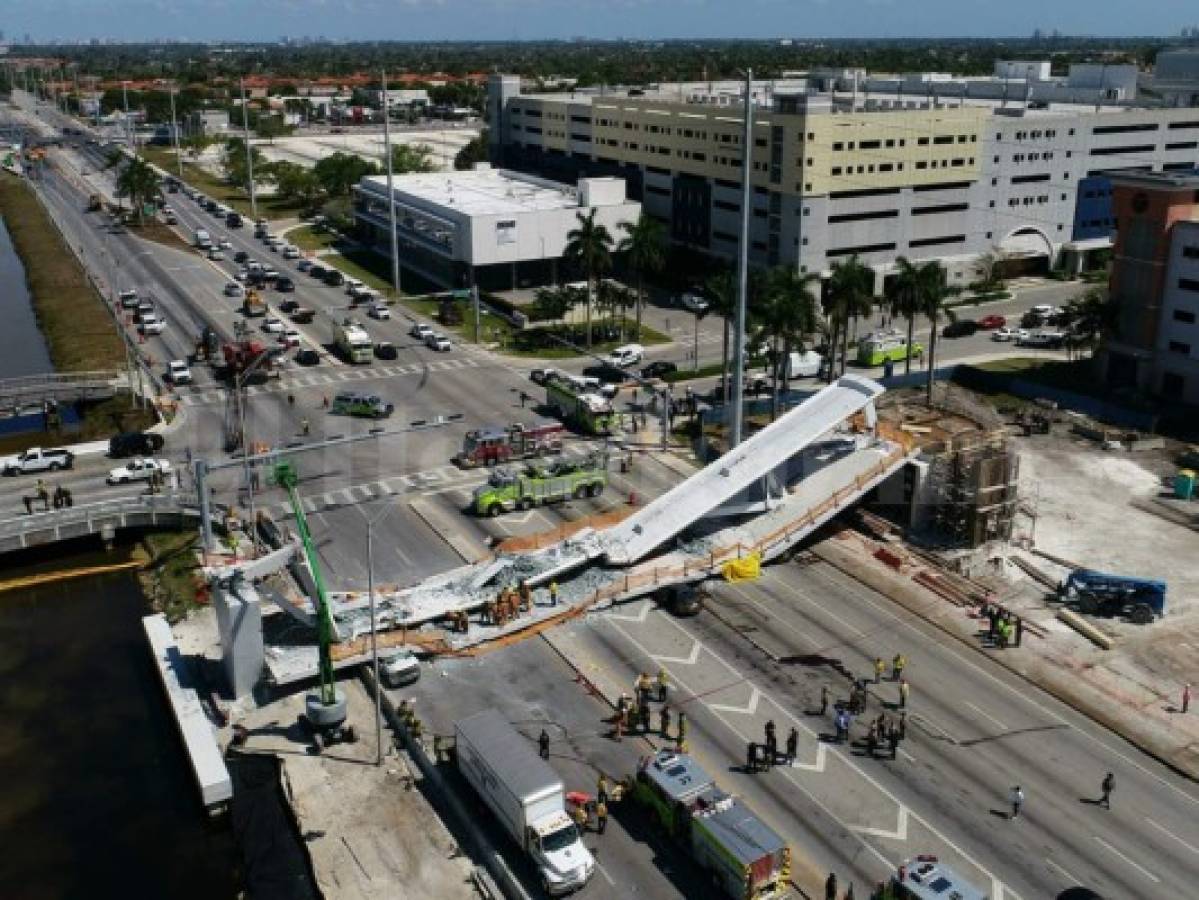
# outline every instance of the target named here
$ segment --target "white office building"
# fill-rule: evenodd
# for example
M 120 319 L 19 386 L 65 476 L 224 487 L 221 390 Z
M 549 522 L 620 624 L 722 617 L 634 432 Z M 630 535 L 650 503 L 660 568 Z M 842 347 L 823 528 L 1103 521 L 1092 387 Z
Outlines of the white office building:
M 443 288 L 460 288 L 476 285 L 486 290 L 505 290 L 549 284 L 558 281 L 558 265 L 568 244 L 568 235 L 591 210 L 616 241 L 624 234 L 620 223 L 637 221 L 641 204 L 627 199 L 625 180 L 614 177 L 580 178 L 574 186 L 482 164 L 473 170 L 397 176 L 392 180 L 401 264 Z M 366 235 L 379 251 L 390 256 L 389 219 L 386 176 L 368 176 L 354 190 L 354 215 Z

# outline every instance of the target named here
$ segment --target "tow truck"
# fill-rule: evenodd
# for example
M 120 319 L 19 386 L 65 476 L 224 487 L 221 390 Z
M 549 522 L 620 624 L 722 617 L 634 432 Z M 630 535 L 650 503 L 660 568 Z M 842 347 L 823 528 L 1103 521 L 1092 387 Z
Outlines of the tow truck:
M 243 315 L 247 317 L 255 317 L 264 316 L 267 312 L 267 304 L 258 291 L 253 288 L 250 288 L 245 291 L 245 295 L 242 306 Z
M 681 845 L 697 865 L 726 896 L 740 900 L 764 900 L 787 892 L 790 878 L 791 852 L 785 841 L 738 799 L 724 792 L 691 756 L 671 750 L 662 750 L 641 760 L 629 796 L 654 819 L 663 830 Z
M 472 500 L 472 508 L 477 515 L 491 517 L 516 509 L 527 510 L 535 506 L 600 495 L 607 483 L 607 456 L 598 452 L 582 460 L 558 460 L 548 464 L 531 464 L 519 473 L 497 468 L 486 483 L 476 488 Z
M 452 460 L 462 468 L 471 468 L 479 466 L 493 466 L 516 459 L 522 459 L 560 453 L 562 449 L 565 430 L 561 423 L 541 420 L 529 425 L 515 423 L 505 427 L 494 426 L 469 431 L 464 437 L 462 449 Z

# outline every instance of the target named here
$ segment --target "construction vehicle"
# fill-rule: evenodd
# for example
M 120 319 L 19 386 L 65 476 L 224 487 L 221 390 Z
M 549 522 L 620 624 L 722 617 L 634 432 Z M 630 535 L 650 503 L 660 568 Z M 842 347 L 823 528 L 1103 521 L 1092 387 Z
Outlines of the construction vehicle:
M 546 403 L 560 419 L 582 433 L 599 435 L 612 433 L 616 423 L 616 415 L 610 401 L 590 385 L 569 376 L 561 376 L 546 381 L 545 385 L 547 394 Z
M 221 349 L 224 364 L 219 374 L 231 381 L 237 380 L 244 384 L 262 384 L 269 378 L 280 376 L 269 347 L 257 340 L 249 337 L 243 329 L 238 329 L 239 339 L 231 342 L 226 342 Z
M 607 456 L 598 452 L 583 460 L 570 460 L 560 459 L 546 465 L 533 464 L 518 472 L 498 469 L 493 472 L 487 483 L 476 488 L 472 500 L 472 508 L 477 515 L 492 517 L 513 509 L 527 510 L 535 506 L 601 495 L 607 482 Z
M 560 453 L 563 446 L 564 426 L 560 423 L 541 420 L 530 425 L 515 423 L 506 427 L 490 427 L 469 431 L 464 437 L 462 450 L 452 459 L 461 468 L 471 468 L 479 466 L 492 466 L 514 460 Z
M 95 212 L 103 209 L 103 202 L 102 197 L 98 194 L 90 194 L 86 212 Z
M 244 316 L 249 317 L 258 317 L 266 315 L 268 308 L 266 302 L 255 288 L 251 288 L 246 289 L 242 305 L 242 311 Z
M 336 684 L 331 651 L 335 630 L 321 568 L 298 492 L 298 474 L 293 464 L 285 460 L 276 465 L 273 472 L 273 482 L 287 491 L 316 593 L 314 600 L 319 656 L 317 688 L 305 696 L 305 713 L 302 718 L 303 724 L 310 729 L 318 753 L 324 746 L 341 741 L 352 743 L 356 741 L 356 735 L 352 726 L 346 726 L 347 703 L 345 695 Z
M 595 859 L 584 845 L 578 829 L 565 810 L 565 795 L 563 781 L 537 754 L 530 743 L 496 710 L 488 709 L 454 722 L 455 739 L 454 753 L 459 771 L 486 804 L 507 833 L 530 858 L 537 868 L 545 893 L 551 896 L 566 894 L 584 887 L 596 869 Z
M 334 325 L 334 343 L 338 350 L 347 362 L 354 364 L 369 364 L 373 357 L 373 346 L 369 335 L 363 327 L 350 318 L 345 318 L 341 323 Z
M 665 832 L 680 843 L 695 863 L 726 896 L 740 900 L 760 900 L 785 893 L 790 877 L 791 854 L 786 842 L 738 799 L 722 791 L 691 756 L 670 750 L 661 750 L 641 761 L 629 796 L 648 813 Z
M 1148 624 L 1165 614 L 1167 584 L 1159 580 L 1109 574 L 1091 570 L 1079 569 L 1070 573 L 1058 587 L 1057 594 L 1062 600 L 1074 602 L 1082 613 L 1089 615 L 1117 616 L 1126 615 L 1135 624 Z

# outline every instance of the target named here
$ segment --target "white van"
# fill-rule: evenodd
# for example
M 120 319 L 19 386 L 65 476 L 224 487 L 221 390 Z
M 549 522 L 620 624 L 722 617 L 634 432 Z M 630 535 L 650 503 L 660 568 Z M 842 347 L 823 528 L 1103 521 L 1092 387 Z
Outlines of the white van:
M 789 380 L 807 377 L 815 377 L 819 375 L 823 365 L 823 357 L 817 352 L 809 350 L 802 352 L 793 351 L 788 355 L 786 377 Z
M 203 229 L 199 229 L 195 232 L 194 241 L 194 245 L 197 247 L 203 247 L 207 245 L 211 245 L 211 237 L 207 231 Z

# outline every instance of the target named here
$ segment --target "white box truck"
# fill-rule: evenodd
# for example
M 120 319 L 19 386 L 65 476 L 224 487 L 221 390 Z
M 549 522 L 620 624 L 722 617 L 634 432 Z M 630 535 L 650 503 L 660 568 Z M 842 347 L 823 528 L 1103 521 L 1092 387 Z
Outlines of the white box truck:
M 457 765 L 463 776 L 486 803 L 508 833 L 532 859 L 539 871 L 543 887 L 550 896 L 561 896 L 583 887 L 594 873 L 595 860 L 583 844 L 577 828 L 565 810 L 563 782 L 539 756 L 529 741 L 518 733 L 498 711 L 492 709 L 479 712 L 455 723 Z

